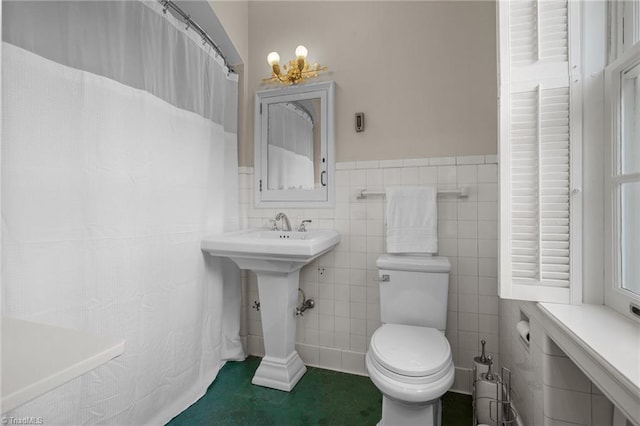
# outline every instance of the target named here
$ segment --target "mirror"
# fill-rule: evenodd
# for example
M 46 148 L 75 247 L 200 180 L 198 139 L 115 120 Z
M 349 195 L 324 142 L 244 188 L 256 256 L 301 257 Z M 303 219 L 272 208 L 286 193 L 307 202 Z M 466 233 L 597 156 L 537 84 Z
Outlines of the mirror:
M 334 155 L 333 117 L 334 105 L 334 82 L 323 82 L 259 91 L 256 95 L 255 143 L 255 170 L 256 206 L 261 207 L 333 207 L 333 191 L 332 180 L 335 160 Z
M 267 175 L 266 186 L 267 190 L 309 190 L 321 187 L 320 172 L 321 168 L 320 159 L 320 131 L 321 125 L 320 98 L 296 101 L 282 102 L 268 104 L 267 119 Z

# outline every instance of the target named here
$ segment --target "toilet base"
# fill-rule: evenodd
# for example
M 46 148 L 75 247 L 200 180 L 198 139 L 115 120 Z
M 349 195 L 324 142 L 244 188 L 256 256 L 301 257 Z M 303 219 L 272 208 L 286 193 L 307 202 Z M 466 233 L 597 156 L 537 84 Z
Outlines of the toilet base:
M 392 399 L 383 394 L 382 413 L 382 417 L 377 426 L 413 426 L 417 425 L 426 426 L 441 426 L 441 400 L 439 399 L 427 403 L 417 404 L 406 403 Z

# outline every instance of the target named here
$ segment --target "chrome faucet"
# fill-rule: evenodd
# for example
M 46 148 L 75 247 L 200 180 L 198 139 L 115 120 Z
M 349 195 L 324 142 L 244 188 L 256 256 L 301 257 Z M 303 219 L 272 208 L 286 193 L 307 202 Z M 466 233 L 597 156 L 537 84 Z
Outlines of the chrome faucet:
M 282 230 L 285 231 L 291 231 L 291 227 L 290 222 L 288 218 L 285 213 L 281 212 L 276 215 L 275 220 L 277 221 L 282 220 Z
M 300 224 L 297 230 L 299 232 L 305 232 L 307 231 L 306 226 L 307 223 L 311 223 L 313 221 L 311 220 L 303 220 Z

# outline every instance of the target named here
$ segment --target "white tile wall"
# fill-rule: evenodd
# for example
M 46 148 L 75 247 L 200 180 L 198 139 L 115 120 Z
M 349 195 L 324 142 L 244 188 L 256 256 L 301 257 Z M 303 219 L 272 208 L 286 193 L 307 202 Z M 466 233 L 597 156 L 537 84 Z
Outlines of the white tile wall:
M 544 332 L 540 325 L 535 304 L 531 302 L 500 300 L 500 352 L 502 365 L 512 370 L 512 381 L 515 395 L 514 404 L 520 416 L 520 424 L 554 426 L 566 425 L 599 426 L 612 426 L 613 405 L 591 382 L 584 374 Z M 521 318 L 521 311 L 530 318 L 531 340 L 528 348 L 522 344 L 514 326 Z
M 240 172 L 241 208 L 244 227 L 262 227 L 281 210 L 287 214 L 294 227 L 305 218 L 313 221 L 308 228 L 333 228 L 341 233 L 341 242 L 336 248 L 303 269 L 301 275 L 301 287 L 307 296 L 315 299 L 317 306 L 298 319 L 297 346 L 302 359 L 309 365 L 366 375 L 364 359 L 371 335 L 380 325 L 376 258 L 384 252 L 384 198 L 372 196 L 361 201 L 355 197 L 361 189 L 382 190 L 389 185 L 436 185 L 441 189 L 453 189 L 460 185 L 469 186 L 470 194 L 467 199 L 458 199 L 454 196 L 440 196 L 438 202 L 439 254 L 449 257 L 452 267 L 450 281 L 446 335 L 451 345 L 455 364 L 458 368 L 454 389 L 464 392 L 470 392 L 470 374 L 473 357 L 479 354 L 481 338 L 487 340 L 487 350 L 498 360 L 497 237 L 497 169 L 495 156 L 470 156 L 395 160 L 345 162 L 336 164 L 336 203 L 333 209 L 258 209 L 254 207 L 252 168 L 242 168 Z M 249 353 L 259 355 L 263 354 L 260 313 L 250 307 L 259 300 L 254 275 L 249 273 L 244 309 Z

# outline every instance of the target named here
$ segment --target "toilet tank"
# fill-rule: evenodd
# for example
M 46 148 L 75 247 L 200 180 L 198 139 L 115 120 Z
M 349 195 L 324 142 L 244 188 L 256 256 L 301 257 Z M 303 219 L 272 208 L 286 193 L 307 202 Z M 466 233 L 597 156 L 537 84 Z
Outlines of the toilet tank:
M 450 267 L 449 258 L 412 255 L 383 255 L 378 258 L 377 263 L 380 281 L 381 322 L 386 323 L 392 323 L 421 326 L 435 328 L 444 332 L 446 327 L 448 288 Z

